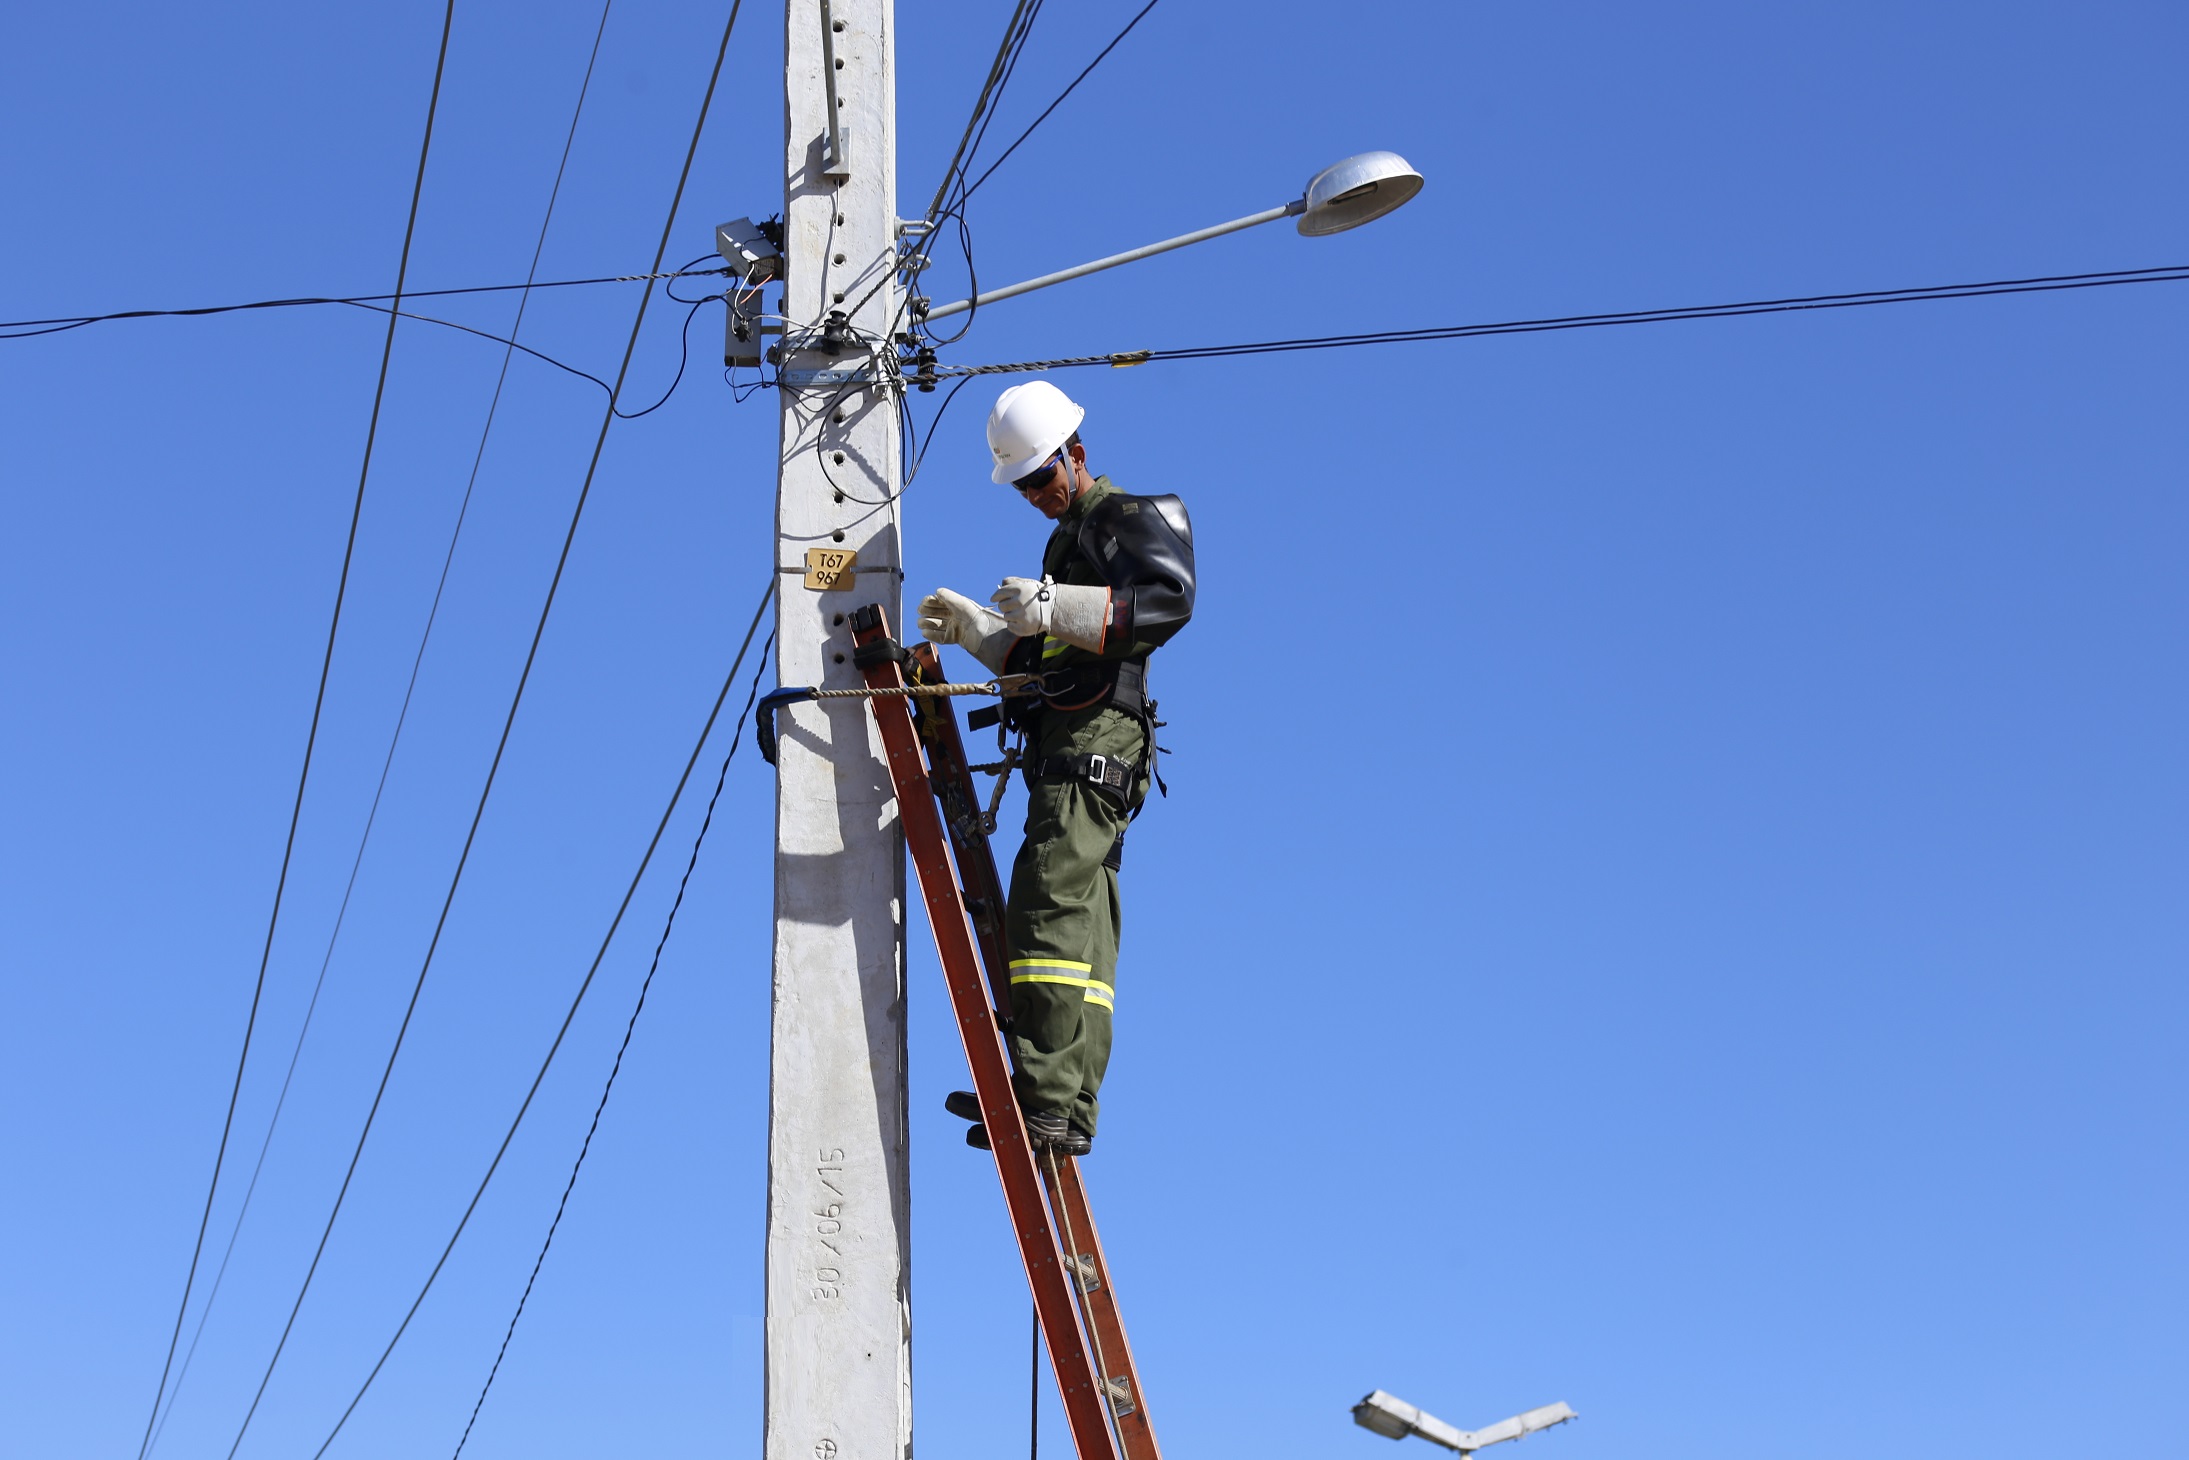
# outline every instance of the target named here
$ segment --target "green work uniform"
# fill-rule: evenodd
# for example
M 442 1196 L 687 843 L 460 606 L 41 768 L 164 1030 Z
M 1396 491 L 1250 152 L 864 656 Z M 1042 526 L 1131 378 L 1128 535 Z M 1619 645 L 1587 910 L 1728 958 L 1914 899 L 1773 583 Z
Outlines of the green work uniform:
M 1096 1133 L 1099 1091 L 1110 1054 L 1121 915 L 1116 853 L 1129 817 L 1146 793 L 1154 748 L 1142 716 L 1105 702 L 1079 708 L 1044 708 L 1028 726 L 1027 764 L 1097 755 L 1132 768 L 1121 796 L 1071 776 L 1031 776 L 1024 842 L 1013 865 L 1007 909 L 1016 1089 L 1022 1109 L 1030 1113 L 1060 1111 L 1086 1136 Z M 1127 498 L 1105 477 L 1095 479 L 1057 522 L 1044 554 L 1043 572 L 1059 583 L 1110 587 L 1117 610 L 1099 653 L 1047 637 L 1040 646 L 1040 668 L 1051 671 L 1118 661 L 1141 663 L 1191 614 L 1191 537 L 1175 499 Z M 1088 514 L 1115 497 L 1093 523 Z M 1157 569 L 1144 567 L 1152 543 Z M 1136 580 L 1156 580 L 1156 587 L 1140 589 Z
M 1105 865 L 1127 822 L 1127 809 L 1083 780 L 1042 779 L 1031 785 L 1023 842 L 1012 869 L 1007 911 L 1016 1084 L 1021 1107 L 1030 1112 L 1065 1110 L 1072 1125 L 1091 1137 L 1096 1129 L 1099 1090 L 1110 1054 L 1121 911 L 1118 872 Z M 1137 718 L 1106 706 L 1074 711 L 1045 710 L 1028 751 L 1035 758 L 1099 754 L 1142 766 L 1147 756 L 1146 734 Z M 1134 804 L 1145 791 L 1144 780 L 1135 786 Z

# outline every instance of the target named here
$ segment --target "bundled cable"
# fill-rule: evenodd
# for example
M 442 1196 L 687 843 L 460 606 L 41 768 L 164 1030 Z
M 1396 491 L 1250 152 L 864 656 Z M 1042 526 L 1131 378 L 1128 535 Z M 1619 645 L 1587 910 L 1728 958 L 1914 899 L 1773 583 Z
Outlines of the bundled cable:
M 1302 338 L 1225 345 L 1143 350 L 978 366 L 938 366 L 933 373 L 942 378 L 1032 372 L 1093 366 L 1127 367 L 1154 362 L 1211 359 L 1388 344 L 1411 343 L 1688 320 L 1722 318 L 2155 283 L 2189 281 L 2189 265 L 2089 273 L 1668 308 Z

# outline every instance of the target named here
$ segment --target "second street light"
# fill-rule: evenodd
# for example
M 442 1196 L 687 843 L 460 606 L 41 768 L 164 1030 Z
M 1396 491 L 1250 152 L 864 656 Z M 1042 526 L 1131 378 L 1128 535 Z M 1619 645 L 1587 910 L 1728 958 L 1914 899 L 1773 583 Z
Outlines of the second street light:
M 912 311 L 932 321 L 1185 246 L 1288 217 L 1297 217 L 1297 232 L 1310 238 L 1342 232 L 1382 217 L 1410 200 L 1423 186 L 1423 177 L 1395 152 L 1375 151 L 1351 156 L 1315 174 L 1300 197 L 1292 202 L 1230 221 L 922 311 L 916 299 Z
M 1563 1401 L 1537 1408 L 1476 1431 L 1463 1431 L 1382 1390 L 1373 1391 L 1352 1409 L 1356 1424 L 1393 1440 L 1414 1435 L 1467 1456 L 1486 1446 L 1519 1438 L 1578 1417 Z

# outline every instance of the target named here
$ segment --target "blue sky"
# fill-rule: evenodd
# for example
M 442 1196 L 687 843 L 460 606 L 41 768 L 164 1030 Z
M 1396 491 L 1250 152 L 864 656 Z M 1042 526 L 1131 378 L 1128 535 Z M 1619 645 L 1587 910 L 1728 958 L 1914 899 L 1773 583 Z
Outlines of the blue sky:
M 2069 1424 L 2078 1446 L 2125 1459 L 2184 1453 L 2169 1406 L 2185 1366 L 2185 812 L 2185 285 L 1072 373 L 1095 469 L 1190 502 L 1205 576 L 1199 618 L 1157 661 L 1174 792 L 1135 831 L 1113 1076 L 1091 1177 L 1158 1426 L 1176 1455 L 1379 1456 L 1346 1407 L 1381 1386 L 1465 1426 L 1564 1398 L 1583 1420 L 1525 1443 L 1546 1460 L 1996 1454 Z M 1327 241 L 1265 228 L 997 307 L 948 358 L 965 363 L 2184 262 L 2185 13 L 2161 4 L 1440 5 L 1408 11 L 1166 0 L 981 192 L 971 215 L 983 278 L 1019 278 L 1281 202 L 1336 156 L 1394 147 L 1430 180 L 1392 219 Z M 4 1032 L 0 1434 L 22 1456 L 133 1454 L 165 1348 L 263 937 L 380 355 L 377 316 L 326 308 L 125 324 L 0 345 Z M 312 1453 L 438 1253 L 589 961 L 767 580 L 776 415 L 700 365 L 658 414 L 616 426 L 468 874 L 357 1182 L 242 1456 Z M 377 7 L 48 7 L 11 16 L 0 89 L 6 317 L 385 289 L 392 283 L 441 10 L 406 0 Z M 757 1449 L 771 786 L 749 747 L 740 756 L 583 1179 L 467 1454 L 751 1454 Z M 402 745 L 281 1128 L 159 1455 L 224 1455 L 302 1274 L 425 946 L 592 445 L 599 392 L 520 362 L 494 429 Z M 452 331 L 400 331 L 321 740 L 236 1139 L 254 1156 L 328 937 L 469 469 L 500 352 Z M 331 1456 L 453 1450 L 562 1187 L 698 822 L 687 800 L 552 1074 L 456 1256 Z M 917 1443 L 961 1460 L 1023 1453 L 1027 1314 L 992 1177 L 939 1106 L 962 1073 L 924 927 L 912 934 Z M 410 277 L 426 288 L 523 278 L 598 8 L 460 4 Z M 633 273 L 649 260 L 723 19 L 719 8 L 620 0 L 610 20 L 542 276 Z M 977 387 L 944 418 L 905 515 L 911 586 L 978 589 L 1035 561 L 1044 525 L 987 483 Z M 781 10 L 748 6 L 669 255 L 704 254 L 716 220 L 779 207 Z M 902 8 L 901 212 L 925 205 L 1009 8 L 986 0 Z M 1024 124 L 1139 6 L 1091 0 L 1045 12 L 997 125 Z M 610 374 L 636 299 L 627 285 L 537 298 L 526 341 Z M 674 374 L 680 310 L 654 309 L 632 373 L 642 401 Z M 445 308 L 498 330 L 504 295 Z

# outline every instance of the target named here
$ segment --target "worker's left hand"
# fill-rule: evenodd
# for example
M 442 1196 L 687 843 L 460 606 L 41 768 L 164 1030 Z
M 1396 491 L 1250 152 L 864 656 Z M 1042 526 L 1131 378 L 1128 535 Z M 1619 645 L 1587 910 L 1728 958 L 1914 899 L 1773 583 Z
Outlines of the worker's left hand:
M 1047 577 L 1037 580 L 1020 577 L 1005 577 L 991 598 L 1012 632 L 1022 637 L 1045 633 L 1049 629 L 1054 583 Z
M 1111 611 L 1111 591 L 1105 587 L 1053 583 L 1047 576 L 1040 580 L 1012 577 L 1004 579 L 992 598 L 1010 631 L 1023 637 L 1041 633 L 1099 654 L 1104 648 Z

